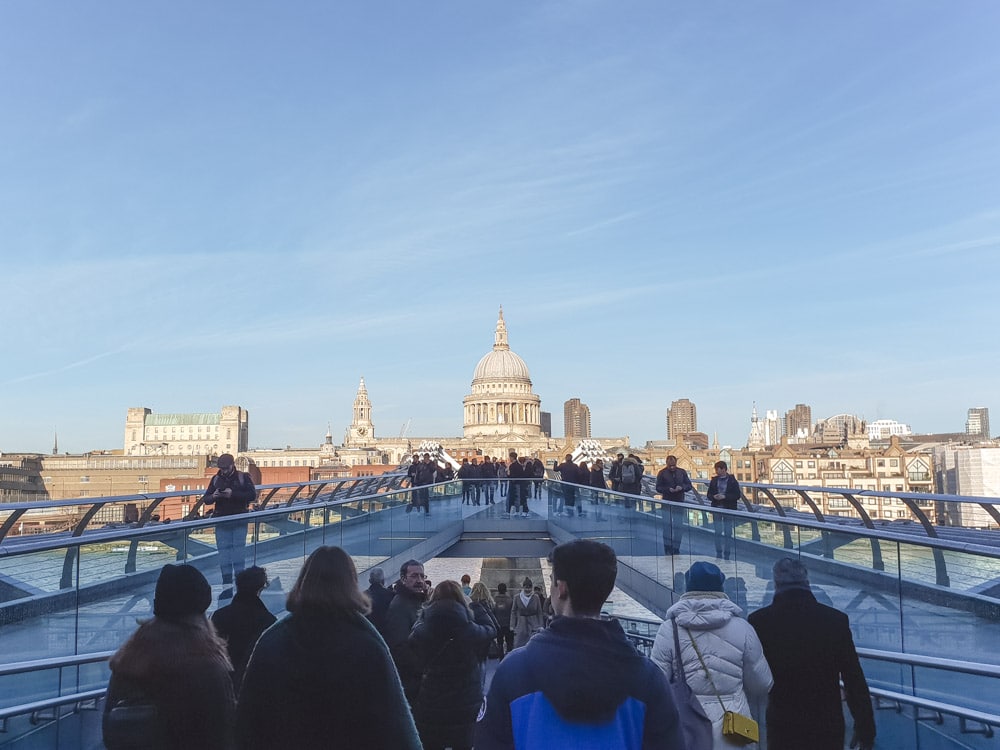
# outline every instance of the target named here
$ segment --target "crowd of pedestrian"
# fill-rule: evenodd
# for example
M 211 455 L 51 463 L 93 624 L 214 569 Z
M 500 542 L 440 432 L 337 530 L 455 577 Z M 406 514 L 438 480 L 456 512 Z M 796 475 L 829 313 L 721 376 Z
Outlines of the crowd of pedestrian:
M 667 611 L 648 659 L 638 653 L 618 623 L 600 614 L 617 578 L 617 559 L 611 547 L 593 540 L 575 540 L 553 548 L 550 592 L 527 576 L 513 595 L 502 581 L 493 589 L 467 575 L 430 586 L 421 561 L 407 560 L 391 587 L 378 567 L 368 572 L 369 587 L 362 593 L 353 558 L 339 547 L 319 547 L 308 556 L 284 605 L 288 614 L 277 621 L 259 598 L 269 582 L 265 568 L 250 567 L 237 574 L 234 601 L 207 617 L 213 591 L 202 573 L 192 565 L 164 565 L 155 588 L 152 619 L 144 622 L 110 660 L 111 674 L 103 716 L 107 750 L 146 748 L 243 749 L 351 747 L 452 750 L 579 747 L 672 750 L 718 750 L 757 741 L 756 709 L 765 704 L 767 749 L 843 749 L 846 731 L 841 704 L 841 683 L 854 724 L 850 747 L 872 750 L 876 731 L 870 696 L 846 615 L 818 601 L 801 560 L 783 557 L 773 567 L 774 602 L 748 615 L 728 596 L 726 574 L 713 562 L 697 561 L 685 572 L 683 596 Z M 487 692 L 484 667 L 491 657 L 499 660 Z M 686 485 L 673 473 L 663 488 L 677 493 Z

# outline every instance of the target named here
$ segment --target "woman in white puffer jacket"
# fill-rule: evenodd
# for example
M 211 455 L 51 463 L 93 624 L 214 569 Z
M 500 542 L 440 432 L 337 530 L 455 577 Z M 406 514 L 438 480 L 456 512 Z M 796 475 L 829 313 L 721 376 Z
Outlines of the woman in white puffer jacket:
M 675 670 L 673 624 L 677 623 L 682 662 L 688 683 L 713 724 L 715 750 L 737 747 L 722 736 L 723 708 L 717 696 L 716 689 L 727 710 L 750 716 L 750 705 L 766 697 L 773 683 L 772 674 L 763 653 L 761 644 L 752 626 L 740 617 L 742 610 L 723 593 L 724 575 L 716 565 L 697 561 L 685 575 L 687 591 L 666 613 L 666 618 L 656 636 L 651 657 L 671 680 Z M 698 648 L 711 675 L 710 681 L 691 641 L 692 637 L 696 640 Z

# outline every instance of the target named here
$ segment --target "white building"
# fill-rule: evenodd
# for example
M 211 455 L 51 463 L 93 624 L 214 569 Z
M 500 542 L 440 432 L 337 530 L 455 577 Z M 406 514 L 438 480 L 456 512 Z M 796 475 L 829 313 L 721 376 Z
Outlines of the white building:
M 887 440 L 894 435 L 899 436 L 903 436 L 912 434 L 911 426 L 889 419 L 880 419 L 867 424 L 867 433 L 870 441 Z

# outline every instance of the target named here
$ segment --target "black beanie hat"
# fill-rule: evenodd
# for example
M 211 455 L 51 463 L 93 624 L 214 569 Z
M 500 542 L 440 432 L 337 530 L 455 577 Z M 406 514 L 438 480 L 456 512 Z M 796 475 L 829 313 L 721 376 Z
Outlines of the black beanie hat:
M 155 588 L 153 612 L 157 617 L 173 618 L 204 613 L 212 603 L 212 590 L 204 575 L 194 567 L 186 564 L 180 565 L 167 564 L 162 569 Z

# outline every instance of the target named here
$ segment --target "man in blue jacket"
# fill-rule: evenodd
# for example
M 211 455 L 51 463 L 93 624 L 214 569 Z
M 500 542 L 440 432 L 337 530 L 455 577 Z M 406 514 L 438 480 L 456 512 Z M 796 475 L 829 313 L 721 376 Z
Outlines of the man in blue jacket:
M 634 649 L 617 622 L 600 619 L 601 608 L 613 589 L 617 573 L 616 553 L 607 545 L 582 538 L 556 547 L 549 556 L 552 567 L 552 604 L 556 617 L 548 628 L 535 634 L 526 645 L 508 654 L 494 676 L 477 729 L 476 750 L 552 750 L 559 747 L 580 750 L 685 750 L 676 707 L 663 671 Z

